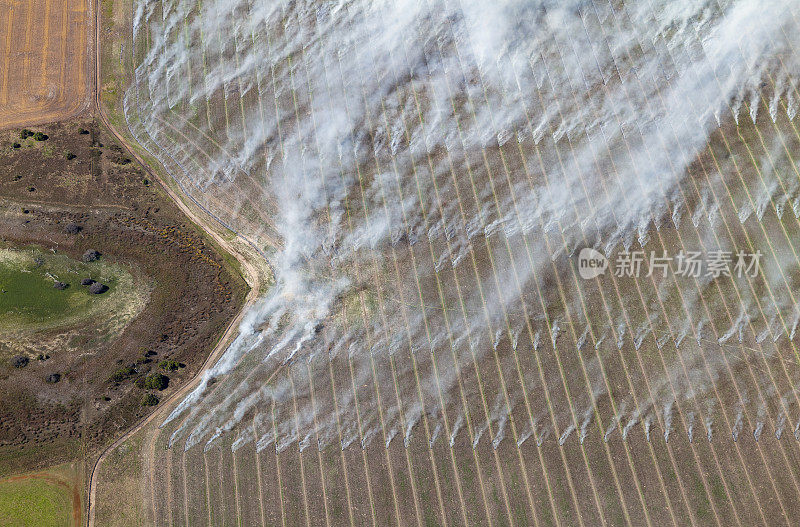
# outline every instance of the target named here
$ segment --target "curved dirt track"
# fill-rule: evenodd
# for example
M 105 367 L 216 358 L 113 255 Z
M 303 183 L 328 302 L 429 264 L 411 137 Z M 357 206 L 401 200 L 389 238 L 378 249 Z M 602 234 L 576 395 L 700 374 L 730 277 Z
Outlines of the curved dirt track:
M 104 125 L 153 179 L 158 182 L 183 213 L 219 244 L 225 250 L 235 257 L 241 266 L 243 275 L 250 289 L 240 312 L 231 322 L 220 340 L 199 369 L 195 377 L 160 403 L 159 408 L 103 450 L 97 458 L 90 471 L 87 498 L 87 524 L 91 527 L 95 526 L 95 504 L 98 470 L 101 464 L 110 453 L 143 428 L 157 419 L 162 418 L 172 403 L 182 398 L 195 387 L 205 369 L 214 363 L 224 352 L 235 336 L 239 323 L 249 307 L 253 304 L 265 280 L 263 267 L 255 264 L 253 260 L 262 258 L 250 241 L 238 235 L 234 240 L 227 239 L 219 233 L 218 220 L 209 213 L 187 203 L 142 158 L 129 143 L 111 124 L 101 105 L 100 94 L 101 57 L 99 48 L 100 38 L 101 17 L 99 8 L 100 0 L 92 0 L 92 10 L 94 29 L 94 75 L 92 81 L 92 111 L 97 115 Z M 264 260 L 264 266 L 269 265 Z

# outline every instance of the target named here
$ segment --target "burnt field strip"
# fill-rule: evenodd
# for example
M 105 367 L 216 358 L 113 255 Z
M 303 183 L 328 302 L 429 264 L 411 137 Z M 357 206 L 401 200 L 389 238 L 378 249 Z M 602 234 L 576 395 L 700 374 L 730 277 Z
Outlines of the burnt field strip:
M 0 127 L 5 128 L 55 121 L 74 115 L 88 106 L 89 82 L 89 36 L 91 4 L 88 0 L 4 0 L 0 5 Z
M 277 285 L 249 315 L 236 341 L 190 396 L 167 411 L 161 427 L 145 429 L 140 442 L 148 524 L 335 525 L 544 525 L 791 524 L 800 496 L 800 417 L 797 280 L 800 269 L 800 136 L 796 119 L 797 10 L 775 4 L 772 17 L 749 17 L 746 2 L 711 2 L 696 11 L 646 1 L 507 8 L 525 22 L 482 33 L 476 20 L 509 14 L 463 0 L 388 5 L 139 0 L 126 50 L 136 67 L 124 104 L 130 133 L 161 161 L 187 194 L 260 245 L 276 269 Z M 683 274 L 677 257 L 650 273 L 655 258 L 697 252 L 708 261 L 716 251 L 761 256 L 754 274 Z M 612 262 L 606 273 L 586 280 L 579 274 L 577 254 L 590 246 Z M 631 277 L 613 267 L 630 252 L 639 252 L 643 272 Z M 120 521 L 106 508 L 98 512 L 101 525 Z M 746 26 L 751 36 L 730 40 Z

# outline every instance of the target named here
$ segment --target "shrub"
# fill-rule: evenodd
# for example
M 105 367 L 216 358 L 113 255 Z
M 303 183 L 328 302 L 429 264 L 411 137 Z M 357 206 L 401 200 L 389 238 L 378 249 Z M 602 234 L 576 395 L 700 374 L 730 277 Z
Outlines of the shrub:
M 52 373 L 48 375 L 47 375 L 45 379 L 45 382 L 50 384 L 54 384 L 59 382 L 62 376 L 58 373 Z
M 111 375 L 110 380 L 113 382 L 121 382 L 134 375 L 137 373 L 135 368 L 132 366 L 128 366 L 117 370 Z
M 148 407 L 157 405 L 159 402 L 159 398 L 151 393 L 146 393 L 142 398 L 141 405 Z
M 94 280 L 90 278 L 85 278 L 81 280 L 81 285 L 84 286 L 89 286 L 95 283 L 95 280 Z
M 167 388 L 169 381 L 168 377 L 160 373 L 152 373 L 146 376 L 143 384 L 143 388 L 151 390 L 157 390 L 161 391 Z
M 173 372 L 171 371 L 176 371 L 180 368 L 184 366 L 184 365 L 174 360 L 164 360 L 159 363 L 159 367 L 163 370 Z
M 95 282 L 89 285 L 89 292 L 92 294 L 96 294 L 98 295 L 108 291 L 109 288 L 104 284 L 97 282 Z
M 66 159 L 68 160 L 72 160 L 76 158 L 77 157 L 74 153 L 70 152 L 66 152 L 65 155 Z
M 43 141 L 48 140 L 49 136 L 41 132 L 36 132 L 33 136 L 34 140 L 39 141 Z
M 29 357 L 22 355 L 16 355 L 11 359 L 11 363 L 13 367 L 18 369 L 23 368 L 28 365 L 29 361 Z
M 64 229 L 65 233 L 70 234 L 77 234 L 82 231 L 82 227 L 75 223 L 71 222 L 66 225 Z
M 24 140 L 34 135 L 34 134 L 31 130 L 27 129 L 23 129 L 20 133 L 19 135 L 20 139 Z
M 82 256 L 82 261 L 86 263 L 92 262 L 98 260 L 102 254 L 100 252 L 94 249 L 88 249 Z
M 12 148 L 17 149 L 21 148 L 21 144 L 17 142 L 15 142 L 12 144 Z
M 90 133 L 89 130 L 83 129 L 85 128 L 80 128 L 78 132 L 81 135 L 87 135 Z
M 55 281 L 54 284 L 54 288 L 58 290 L 63 290 L 67 289 L 68 286 L 69 285 L 65 283 L 60 281 Z

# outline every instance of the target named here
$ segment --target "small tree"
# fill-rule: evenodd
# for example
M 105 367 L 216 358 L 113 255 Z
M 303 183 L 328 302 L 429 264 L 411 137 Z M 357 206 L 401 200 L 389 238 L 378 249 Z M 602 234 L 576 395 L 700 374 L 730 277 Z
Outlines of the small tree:
M 167 376 L 160 373 L 152 373 L 147 375 L 145 379 L 143 384 L 143 388 L 151 390 L 157 390 L 161 391 L 167 388 L 169 382 L 169 378 Z

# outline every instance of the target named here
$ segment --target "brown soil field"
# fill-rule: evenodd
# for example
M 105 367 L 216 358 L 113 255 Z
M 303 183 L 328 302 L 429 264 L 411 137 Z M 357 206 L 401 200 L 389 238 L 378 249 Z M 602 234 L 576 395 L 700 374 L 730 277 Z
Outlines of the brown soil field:
M 87 0 L 3 0 L 0 4 L 0 128 L 5 128 L 54 121 L 76 114 L 88 106 L 90 74 L 90 25 L 92 4 Z
M 31 359 L 27 367 L 15 368 L 10 364 L 9 349 L 0 349 L 0 416 L 0 475 L 46 466 L 87 454 L 139 421 L 150 411 L 140 403 L 147 390 L 136 386 L 150 372 L 161 371 L 158 364 L 167 359 L 186 365 L 175 371 L 164 371 L 170 378 L 168 389 L 156 393 L 162 401 L 195 375 L 204 359 L 238 311 L 247 289 L 234 262 L 224 260 L 218 251 L 165 194 L 102 127 L 90 119 L 33 128 L 48 135 L 46 141 L 21 140 L 19 129 L 0 133 L 0 235 L 3 245 L 14 247 L 34 246 L 78 259 L 88 248 L 100 251 L 104 261 L 124 267 L 148 286 L 147 301 L 137 315 L 110 333 L 104 320 L 88 321 L 76 327 L 57 328 L 27 336 L 33 348 L 23 350 Z M 111 381 L 111 375 L 122 368 L 132 368 L 123 380 Z M 62 376 L 58 383 L 46 383 L 46 377 L 55 372 Z M 70 234 L 67 224 L 79 225 L 81 231 Z M 36 346 L 49 358 L 37 361 Z

